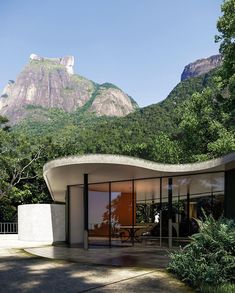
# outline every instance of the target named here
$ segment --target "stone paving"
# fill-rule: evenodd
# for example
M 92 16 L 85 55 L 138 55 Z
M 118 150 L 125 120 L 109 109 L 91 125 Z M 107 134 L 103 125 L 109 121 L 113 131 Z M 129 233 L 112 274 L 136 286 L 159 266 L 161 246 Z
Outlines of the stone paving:
M 144 292 L 169 293 L 189 293 L 193 291 L 167 273 L 163 270 L 154 268 L 126 267 L 92 264 L 86 264 L 83 262 L 73 262 L 62 260 L 48 259 L 33 255 L 28 253 L 22 249 L 16 249 L 17 243 L 9 243 L 8 249 L 1 239 L 0 242 L 0 292 L 36 292 L 59 292 L 90 292 L 101 293 L 112 292 L 133 293 Z M 18 247 L 23 247 L 28 250 L 38 243 L 18 243 Z M 48 249 L 50 247 L 45 245 L 44 249 Z M 96 249 L 96 254 L 101 250 Z
M 113 248 L 101 247 L 92 247 L 87 251 L 81 248 L 60 247 L 52 246 L 42 246 L 44 247 L 32 248 L 26 248 L 25 251 L 32 254 L 43 257 L 47 258 L 65 260 L 69 260 L 75 262 L 86 264 L 106 265 L 115 266 L 129 267 L 156 268 L 160 269 L 167 267 L 169 260 L 167 255 L 168 253 L 166 249 L 163 249 L 151 247 L 118 247 Z

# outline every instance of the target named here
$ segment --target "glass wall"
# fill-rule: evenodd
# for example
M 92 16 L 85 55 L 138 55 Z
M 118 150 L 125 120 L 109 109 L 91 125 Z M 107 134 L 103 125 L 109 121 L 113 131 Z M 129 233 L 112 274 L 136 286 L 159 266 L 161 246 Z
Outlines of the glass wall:
M 215 218 L 219 218 L 223 214 L 224 192 L 224 173 L 214 173 L 210 174 L 198 175 L 192 177 L 190 188 L 190 213 L 192 209 L 191 206 L 194 206 L 194 213 L 189 216 L 196 218 L 203 218 L 203 212 L 207 215 L 212 214 Z
M 88 229 L 89 244 L 98 245 L 109 245 L 109 233 L 110 235 L 109 227 L 109 183 L 104 183 L 100 184 L 93 184 L 89 185 L 88 200 Z
M 141 179 L 129 181 L 94 184 L 89 184 L 89 244 L 116 245 L 132 245 L 141 241 L 159 239 L 154 244 L 161 244 L 168 243 L 169 232 L 172 228 L 172 235 L 173 239 L 183 239 L 198 231 L 197 219 L 203 218 L 205 214 L 207 215 L 211 214 L 216 218 L 220 217 L 223 213 L 224 193 L 224 172 L 213 173 L 183 176 L 177 176 L 169 178 Z M 172 205 L 169 201 L 169 184 L 172 180 Z M 169 226 L 169 219 L 172 219 L 172 225 Z
M 140 228 L 137 233 L 140 242 L 150 237 L 160 237 L 161 231 L 161 216 L 162 196 L 161 189 L 162 179 L 156 178 L 158 179 L 153 179 L 137 180 L 134 182 L 136 202 L 136 218 L 135 225 L 141 227 L 142 225 L 142 229 Z
M 172 236 L 175 237 L 187 237 L 189 234 L 189 217 L 190 219 L 189 210 L 189 204 L 190 188 L 189 190 L 190 183 L 192 178 L 189 176 L 182 176 L 173 178 L 173 190 L 172 211 Z
M 111 183 L 111 237 L 112 245 L 127 245 L 131 243 L 130 230 L 134 224 L 136 219 L 135 206 L 135 197 L 133 191 L 133 181 L 126 181 L 124 182 Z
M 219 218 L 223 213 L 224 189 L 224 173 L 214 173 L 177 177 L 173 178 L 173 211 L 172 216 L 173 224 L 173 236 L 182 237 L 186 237 L 195 233 L 198 232 L 198 225 L 196 219 L 203 219 L 204 215 L 212 214 L 215 218 Z
M 160 206 L 160 179 L 148 179 L 146 180 L 139 180 L 135 181 L 135 186 L 136 208 L 136 223 L 142 224 L 153 223 L 155 222 L 155 215 L 159 214 Z

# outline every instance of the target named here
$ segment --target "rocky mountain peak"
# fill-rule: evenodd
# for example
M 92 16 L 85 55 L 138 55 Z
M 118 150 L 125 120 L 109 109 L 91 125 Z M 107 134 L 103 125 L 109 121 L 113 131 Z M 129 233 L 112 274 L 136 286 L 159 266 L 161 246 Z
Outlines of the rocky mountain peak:
M 181 81 L 185 80 L 189 78 L 199 76 L 206 73 L 222 64 L 222 57 L 219 53 L 218 55 L 214 55 L 207 58 L 199 59 L 185 66 L 185 67 L 181 75 Z
M 66 69 L 68 74 L 74 74 L 73 65 L 74 67 L 74 56 L 67 56 L 59 58 L 55 58 L 41 57 L 33 53 L 29 56 L 30 61 L 38 61 L 42 62 L 47 61 L 54 62 L 56 64 L 64 65 Z
M 68 112 L 72 112 L 83 108 L 84 111 L 93 112 L 97 115 L 116 116 L 124 116 L 134 111 L 138 106 L 135 101 L 120 89 L 114 85 L 107 83 L 100 85 L 86 78 L 74 73 L 73 69 L 74 61 L 74 56 L 69 56 L 58 58 L 52 58 L 42 57 L 31 53 L 29 62 L 17 77 L 16 81 L 9 81 L 5 87 L 0 98 L 0 115 L 8 117 L 13 125 L 14 124 L 29 116 L 29 112 L 32 113 L 37 107 L 41 107 L 45 109 L 58 108 Z

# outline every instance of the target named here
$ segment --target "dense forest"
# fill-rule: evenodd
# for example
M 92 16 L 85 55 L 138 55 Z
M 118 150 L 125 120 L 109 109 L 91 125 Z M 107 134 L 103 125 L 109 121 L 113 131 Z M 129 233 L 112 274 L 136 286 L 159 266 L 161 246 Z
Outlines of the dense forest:
M 119 154 L 138 157 L 159 162 L 170 163 L 180 163 L 200 161 L 223 155 L 235 150 L 235 45 L 234 41 L 235 27 L 234 0 L 226 0 L 222 6 L 222 14 L 217 23 L 218 35 L 215 42 L 220 42 L 220 52 L 223 57 L 223 66 L 202 76 L 188 79 L 178 84 L 164 101 L 138 110 L 124 117 L 98 117 L 83 108 L 72 113 L 67 113 L 58 109 L 45 109 L 31 105 L 31 111 L 46 117 L 45 121 L 38 121 L 29 117 L 16 126 L 9 127 L 5 117 L 0 117 L 0 221 L 13 221 L 16 216 L 17 205 L 24 203 L 50 202 L 51 200 L 46 186 L 42 176 L 43 165 L 49 160 L 63 156 L 96 153 Z

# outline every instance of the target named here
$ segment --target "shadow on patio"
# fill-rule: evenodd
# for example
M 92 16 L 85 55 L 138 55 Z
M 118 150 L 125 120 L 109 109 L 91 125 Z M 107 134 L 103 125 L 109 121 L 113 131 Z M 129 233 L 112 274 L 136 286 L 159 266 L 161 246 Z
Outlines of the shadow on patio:
M 12 250 L 11 254 L 2 255 L 0 259 L 0 280 L 1 292 L 90 292 L 116 292 L 120 290 L 123 292 L 144 292 L 181 293 L 192 292 L 180 282 L 172 278 L 166 273 L 162 271 L 150 269 L 130 268 L 126 268 L 103 266 L 86 265 L 82 264 L 63 261 L 58 261 L 31 256 L 19 250 Z

